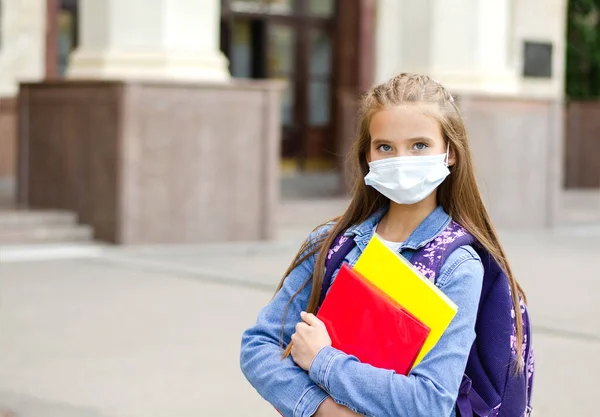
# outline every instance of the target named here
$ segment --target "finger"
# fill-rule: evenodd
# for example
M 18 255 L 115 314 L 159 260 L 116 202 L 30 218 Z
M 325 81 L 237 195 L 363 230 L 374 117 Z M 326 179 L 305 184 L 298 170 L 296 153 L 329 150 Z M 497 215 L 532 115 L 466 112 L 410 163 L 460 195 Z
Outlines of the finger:
M 310 326 L 306 323 L 302 322 L 298 322 L 295 328 L 296 329 L 296 333 L 301 333 L 309 329 Z
M 301 312 L 301 316 L 305 323 L 306 323 L 311 326 L 319 327 L 320 326 L 324 326 L 324 323 L 313 314 L 311 313 Z

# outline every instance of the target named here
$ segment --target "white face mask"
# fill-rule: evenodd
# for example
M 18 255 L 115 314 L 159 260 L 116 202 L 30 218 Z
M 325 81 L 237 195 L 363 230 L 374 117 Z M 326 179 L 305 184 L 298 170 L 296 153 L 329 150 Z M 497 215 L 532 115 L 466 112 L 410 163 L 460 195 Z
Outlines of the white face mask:
M 413 156 L 389 158 L 369 163 L 370 172 L 365 176 L 365 182 L 393 201 L 399 204 L 415 204 L 425 199 L 443 182 L 450 172 L 447 166 L 448 150 L 446 154 L 426 156 Z

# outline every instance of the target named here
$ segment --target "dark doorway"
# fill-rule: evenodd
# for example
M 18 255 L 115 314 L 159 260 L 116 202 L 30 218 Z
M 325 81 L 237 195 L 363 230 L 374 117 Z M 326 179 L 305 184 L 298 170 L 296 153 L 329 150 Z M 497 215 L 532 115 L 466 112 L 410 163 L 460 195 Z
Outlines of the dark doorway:
M 47 9 L 46 26 L 46 72 L 45 70 L 46 79 L 54 79 L 64 77 L 67 69 L 69 56 L 78 44 L 78 29 L 79 23 L 78 0 L 46 0 Z
M 78 26 L 79 22 L 78 5 L 78 0 L 60 0 L 60 5 L 58 14 L 57 53 L 57 72 L 59 76 L 64 76 L 68 65 L 68 59 L 70 54 L 78 46 Z
M 282 97 L 281 114 L 283 128 L 282 137 L 282 152 L 284 158 L 293 158 L 302 167 L 308 158 L 322 158 L 333 146 L 333 115 L 334 101 L 333 52 L 334 48 L 336 0 L 222 0 L 221 48 L 229 59 L 232 76 L 241 78 L 264 79 L 281 79 L 288 83 Z

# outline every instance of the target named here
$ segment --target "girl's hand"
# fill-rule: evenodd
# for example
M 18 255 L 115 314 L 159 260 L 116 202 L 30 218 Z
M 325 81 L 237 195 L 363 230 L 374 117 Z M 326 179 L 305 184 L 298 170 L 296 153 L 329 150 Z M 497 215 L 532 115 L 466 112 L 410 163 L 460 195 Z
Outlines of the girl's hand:
M 308 371 L 314 359 L 321 349 L 328 346 L 332 343 L 327 331 L 325 324 L 314 315 L 302 311 L 301 316 L 303 322 L 296 324 L 296 332 L 291 336 L 292 343 L 291 354 L 293 359 L 297 365 L 306 371 Z

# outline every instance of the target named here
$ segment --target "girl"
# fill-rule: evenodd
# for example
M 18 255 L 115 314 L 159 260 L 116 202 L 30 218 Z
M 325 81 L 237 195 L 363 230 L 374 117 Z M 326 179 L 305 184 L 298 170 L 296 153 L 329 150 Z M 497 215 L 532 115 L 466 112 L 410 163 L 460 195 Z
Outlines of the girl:
M 334 349 L 324 324 L 316 317 L 328 250 L 338 235 L 343 234 L 357 243 L 344 260 L 353 266 L 374 233 L 378 233 L 391 248 L 409 259 L 417 250 L 433 240 L 454 220 L 470 232 L 508 275 L 514 307 L 518 307 L 523 292 L 513 277 L 476 185 L 464 123 L 451 95 L 436 81 L 426 76 L 401 74 L 373 88 L 364 97 L 359 119 L 359 131 L 351 155 L 356 171 L 351 203 L 345 213 L 334 221 L 318 227 L 309 237 L 285 274 L 272 301 L 260 312 L 256 325 L 246 331 L 242 337 L 241 366 L 246 377 L 259 393 L 285 416 L 454 416 L 457 396 L 475 334 L 474 330 L 484 273 L 480 257 L 470 245 L 462 246 L 450 254 L 442 265 L 435 284 L 458 305 L 458 312 L 443 336 L 422 361 L 406 376 L 361 363 L 354 357 Z M 520 347 L 523 339 L 521 317 L 517 314 L 516 346 Z M 282 359 L 282 346 L 287 347 Z

